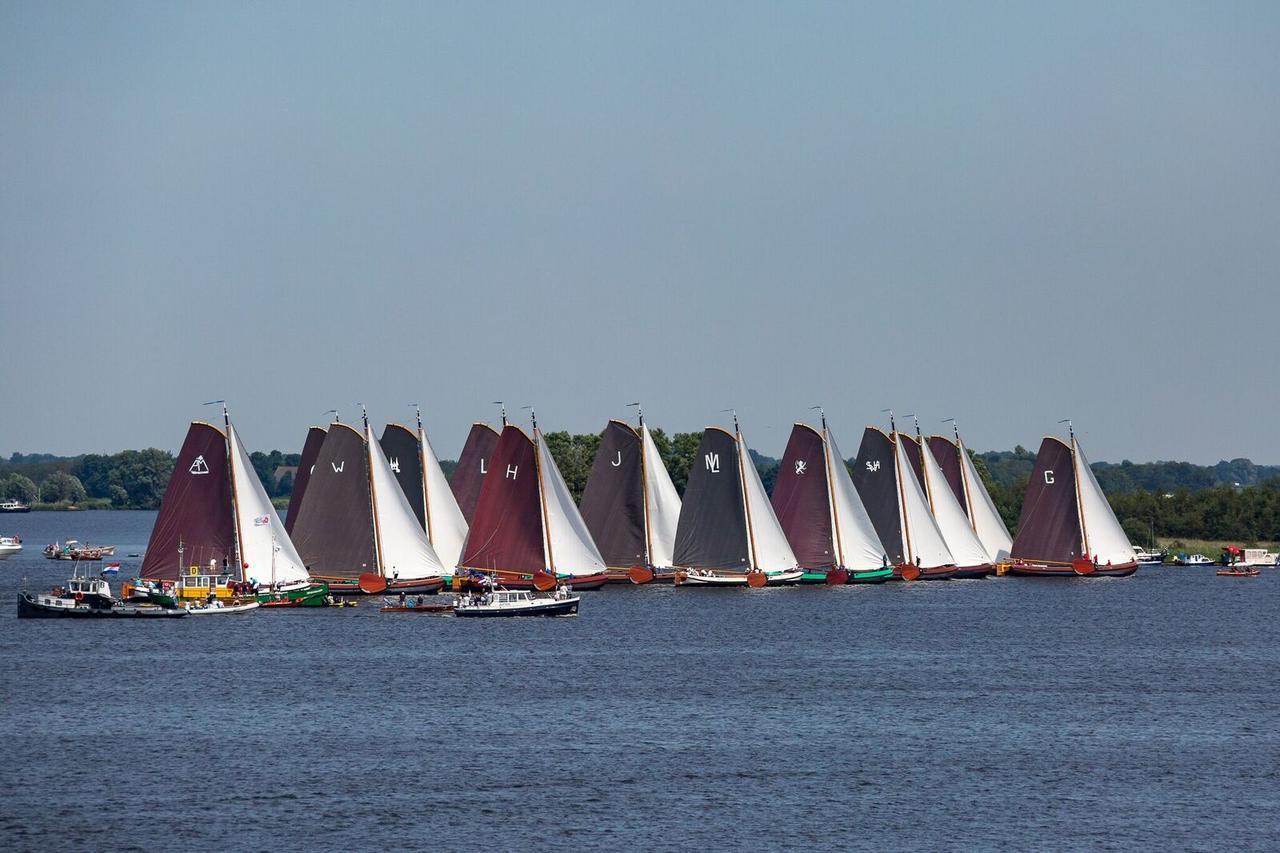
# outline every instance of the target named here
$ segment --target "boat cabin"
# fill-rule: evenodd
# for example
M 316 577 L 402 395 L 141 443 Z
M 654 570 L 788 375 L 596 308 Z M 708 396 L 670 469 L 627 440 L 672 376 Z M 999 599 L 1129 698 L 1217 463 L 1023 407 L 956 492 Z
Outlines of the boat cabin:
M 230 600 L 235 596 L 231 586 L 233 580 L 231 575 L 222 573 L 215 574 L 203 573 L 200 566 L 190 565 L 186 573 L 179 577 L 176 589 L 176 598 L 183 600 L 207 600 L 211 595 L 217 600 Z

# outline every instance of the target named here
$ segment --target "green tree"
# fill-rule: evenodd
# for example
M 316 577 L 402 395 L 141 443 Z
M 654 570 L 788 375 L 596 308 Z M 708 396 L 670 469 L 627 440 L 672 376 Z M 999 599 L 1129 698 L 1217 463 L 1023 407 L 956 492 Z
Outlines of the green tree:
M 56 471 L 43 481 L 40 486 L 40 499 L 47 503 L 70 502 L 79 502 L 84 500 L 87 496 L 84 486 L 77 477 L 62 471 Z
M 17 500 L 25 504 L 29 504 L 37 500 L 38 492 L 36 485 L 30 478 L 16 473 L 12 473 L 0 480 L 0 497 Z
M 128 507 L 130 501 L 128 493 L 123 487 L 113 484 L 108 487 L 108 496 L 114 508 L 123 508 Z

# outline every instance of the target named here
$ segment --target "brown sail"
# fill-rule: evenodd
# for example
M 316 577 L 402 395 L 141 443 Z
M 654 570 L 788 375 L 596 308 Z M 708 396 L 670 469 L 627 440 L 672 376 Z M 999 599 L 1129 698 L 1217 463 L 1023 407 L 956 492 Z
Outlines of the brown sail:
M 821 433 L 806 424 L 796 423 L 793 428 L 779 468 L 771 500 L 774 510 L 801 567 L 816 570 L 830 570 L 836 566 L 825 443 Z
M 471 525 L 485 475 L 489 468 L 489 460 L 499 439 L 498 433 L 485 423 L 473 423 L 450 481 L 451 488 L 467 523 Z
M 292 533 L 293 526 L 300 511 L 317 457 L 326 435 L 326 429 L 314 425 L 308 431 L 304 444 L 296 474 L 285 521 L 286 532 Z
M 318 455 L 307 489 L 307 495 L 291 535 L 297 551 L 313 578 L 358 578 L 362 573 L 378 571 L 374 538 L 373 513 L 367 450 L 363 435 L 345 424 L 335 423 L 330 427 Z
M 582 496 L 580 513 L 606 564 L 611 567 L 626 568 L 636 565 L 648 565 L 643 479 L 644 475 L 640 435 L 633 427 L 623 421 L 611 420 L 606 426 Z

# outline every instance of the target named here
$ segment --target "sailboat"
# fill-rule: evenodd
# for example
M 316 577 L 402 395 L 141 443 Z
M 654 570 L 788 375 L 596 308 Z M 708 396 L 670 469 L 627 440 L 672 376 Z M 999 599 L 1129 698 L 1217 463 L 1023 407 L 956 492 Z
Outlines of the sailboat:
M 318 604 L 327 592 L 325 585 L 314 583 L 266 494 L 223 404 L 225 432 L 204 421 L 193 421 L 175 462 L 144 556 L 140 574 L 145 581 L 175 581 L 173 599 L 229 601 L 255 591 L 263 601 L 278 597 Z
M 363 412 L 363 433 L 339 421 L 330 425 L 316 461 L 293 532 L 294 543 L 314 576 L 328 581 L 333 592 L 340 594 L 373 594 L 389 591 L 409 594 L 438 592 L 445 569 L 413 511 L 369 425 L 367 412 Z
M 286 532 L 291 533 L 301 508 L 311 476 L 314 470 L 316 460 L 327 433 L 323 427 L 311 426 L 308 431 L 294 479 L 293 489 L 290 497 L 285 524 Z
M 467 524 L 471 524 L 483 481 L 488 470 L 488 464 L 499 438 L 499 433 L 485 423 L 477 422 L 472 424 L 450 481 L 451 489 Z M 507 424 L 503 413 L 503 428 Z
M 741 434 L 735 411 L 733 434 L 716 426 L 706 428 L 692 467 L 681 507 L 674 548 L 675 582 L 682 585 L 725 586 L 760 586 L 798 583 L 803 573 L 777 518 Z
M 467 524 L 422 425 L 421 412 L 418 408 L 416 433 L 401 424 L 388 424 L 384 429 L 380 444 L 392 470 L 415 515 L 444 566 L 451 567 L 457 565 L 467 533 Z
M 824 413 L 820 410 L 822 425 L 821 432 L 804 423 L 794 424 L 779 470 L 772 497 L 772 506 L 804 573 L 800 582 L 830 584 L 884 582 L 894 574 L 884 555 L 884 549 L 850 478 L 842 456 L 827 426 Z
M 508 589 L 553 589 L 558 582 L 567 582 L 577 589 L 596 589 L 609 581 L 605 563 L 540 432 L 532 414 L 532 437 L 516 425 L 506 424 L 490 457 L 489 474 L 484 478 L 458 569 L 466 571 L 469 586 L 483 587 L 479 580 L 487 575 Z
M 1069 442 L 1051 436 L 1043 438 L 1026 491 L 1017 533 L 1011 547 L 1011 573 L 1030 576 L 1125 576 L 1133 574 L 1138 568 L 1133 549 L 1099 485 L 1075 436 L 1072 424 L 1068 420 Z
M 656 580 L 669 582 L 674 579 L 673 552 L 681 502 L 648 428 L 639 409 L 639 428 L 619 420 L 611 420 L 607 424 L 582 496 L 581 514 L 607 565 L 613 582 L 647 583 Z
M 944 477 L 965 513 L 989 560 L 993 564 L 1008 560 L 1013 541 L 960 436 L 954 420 L 949 419 L 953 426 L 954 442 L 944 436 L 931 436 L 928 440 L 929 449 L 942 471 Z
M 982 578 L 992 573 L 994 567 L 961 506 L 945 481 L 943 473 L 932 453 L 927 451 L 916 419 L 916 436 L 898 433 L 897 439 L 909 459 L 913 473 L 923 489 L 928 505 L 953 561 L 957 566 L 954 578 Z
M 919 480 L 908 470 L 912 466 L 900 441 L 894 440 L 898 435 L 890 412 L 890 435 L 870 425 L 865 430 L 852 474 L 853 481 L 890 562 L 894 567 L 894 577 L 908 580 L 944 580 L 954 576 L 956 566 L 931 511 Z

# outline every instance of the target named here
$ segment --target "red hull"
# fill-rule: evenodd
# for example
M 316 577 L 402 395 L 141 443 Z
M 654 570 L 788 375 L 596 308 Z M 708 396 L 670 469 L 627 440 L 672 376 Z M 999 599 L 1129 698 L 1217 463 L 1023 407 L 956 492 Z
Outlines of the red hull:
M 919 570 L 920 574 L 917 580 L 949 580 L 956 576 L 957 568 L 954 566 L 939 566 L 941 567 L 921 568 Z M 894 568 L 894 573 L 893 580 L 899 581 L 903 580 L 900 566 Z
M 1009 572 L 1015 575 L 1031 577 L 1126 577 L 1135 573 L 1138 569 L 1138 564 L 1134 562 L 1118 565 L 1104 565 L 1098 566 L 1088 573 L 1080 573 L 1071 565 L 1051 565 L 1020 563 L 1014 562 L 1010 567 Z
M 979 566 L 957 567 L 954 577 L 958 579 L 966 579 L 983 578 L 992 574 L 994 570 L 993 566 L 989 564 L 985 564 Z
M 387 581 L 385 590 L 381 590 L 374 594 L 382 595 L 387 594 L 397 594 L 403 591 L 406 595 L 413 594 L 433 594 L 439 592 L 443 586 L 443 580 L 439 577 L 414 580 Z M 334 595 L 351 596 L 358 596 L 371 594 L 361 589 L 357 579 L 328 581 L 330 593 Z
M 561 581 L 571 584 L 575 591 L 598 589 L 609 583 L 618 582 L 611 579 L 609 571 L 591 575 L 568 578 L 562 578 Z M 510 590 L 537 590 L 532 576 L 518 576 L 499 573 L 498 582 L 503 588 Z M 461 580 L 460 589 L 464 591 L 484 592 L 490 590 L 489 581 L 469 578 L 463 579 L 455 576 L 455 582 Z M 455 590 L 460 588 L 456 585 Z

